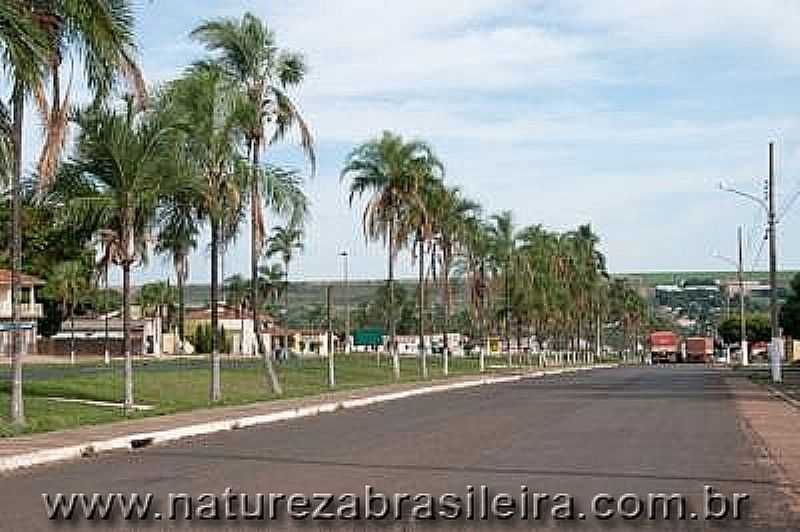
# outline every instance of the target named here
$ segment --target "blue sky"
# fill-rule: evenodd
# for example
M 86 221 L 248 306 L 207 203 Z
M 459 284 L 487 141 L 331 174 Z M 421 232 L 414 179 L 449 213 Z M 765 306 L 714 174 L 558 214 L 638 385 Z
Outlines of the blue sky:
M 314 129 L 318 144 L 319 172 L 306 188 L 314 204 L 305 252 L 293 266 L 294 278 L 333 279 L 341 274 L 338 251 L 350 250 L 353 277 L 384 278 L 386 256 L 379 244 L 365 245 L 360 228 L 360 211 L 348 209 L 346 189 L 337 176 L 351 147 L 388 129 L 429 140 L 447 164 L 447 182 L 459 185 L 490 212 L 511 208 L 520 226 L 537 222 L 559 231 L 590 221 L 601 236 L 611 271 L 723 269 L 727 266 L 711 256 L 715 250 L 734 256 L 737 224 L 744 224 L 750 238 L 748 263 L 764 267 L 766 253 L 755 262 L 764 220 L 757 208 L 715 188 L 720 179 L 759 195 L 767 169 L 767 142 L 774 139 L 778 146 L 779 204 L 800 189 L 800 132 L 796 94 L 800 68 L 800 4 L 791 0 L 551 0 L 408 0 L 382 3 L 368 0 L 210 1 L 141 3 L 138 7 L 140 54 L 147 79 L 154 83 L 172 78 L 204 52 L 189 40 L 188 32 L 204 19 L 255 12 L 274 29 L 282 46 L 304 52 L 311 70 L 306 83 L 294 96 Z M 779 261 L 782 268 L 800 268 L 800 242 L 792 238 L 800 223 L 800 201 L 780 224 Z M 247 271 L 247 231 L 225 261 L 225 274 Z M 297 149 L 289 143 L 266 154 L 270 160 L 306 169 Z M 170 275 L 169 263 L 156 257 L 138 276 L 139 281 Z M 208 278 L 208 258 L 203 248 L 193 258 L 191 276 L 196 283 Z M 412 275 L 411 258 L 400 258 L 401 274 Z

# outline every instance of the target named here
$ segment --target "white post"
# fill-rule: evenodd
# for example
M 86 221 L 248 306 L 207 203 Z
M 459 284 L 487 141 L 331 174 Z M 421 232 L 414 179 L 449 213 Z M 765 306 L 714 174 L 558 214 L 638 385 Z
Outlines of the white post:
M 773 339 L 769 347 L 771 366 L 772 380 L 773 383 L 782 383 L 782 371 L 783 343 L 783 338 L 773 338 Z
M 443 334 L 443 342 L 447 344 L 447 347 L 443 346 L 443 376 L 448 378 L 449 374 L 449 359 L 448 352 L 450 344 L 449 340 L 447 337 L 447 330 Z

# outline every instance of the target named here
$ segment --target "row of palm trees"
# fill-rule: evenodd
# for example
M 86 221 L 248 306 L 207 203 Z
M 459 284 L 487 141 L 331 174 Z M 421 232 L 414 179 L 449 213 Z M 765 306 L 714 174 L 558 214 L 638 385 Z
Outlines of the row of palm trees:
M 438 302 L 443 311 L 439 330 L 451 331 L 453 316 L 453 277 L 458 277 L 465 290 L 471 327 L 470 336 L 483 342 L 491 335 L 503 335 L 510 365 L 512 352 L 511 335 L 517 338 L 517 352 L 523 351 L 522 337 L 535 338 L 539 345 L 588 354 L 591 343 L 596 351 L 602 344 L 601 334 L 609 325 L 624 326 L 627 337 L 632 339 L 648 312 L 643 299 L 622 281 L 609 279 L 603 254 L 598 250 L 599 239 L 588 224 L 564 233 L 549 231 L 539 226 L 517 228 L 511 211 L 486 216 L 478 203 L 466 197 L 460 188 L 446 185 L 444 166 L 430 145 L 418 140 L 407 140 L 391 131 L 358 147 L 348 157 L 341 175 L 349 183 L 350 206 L 364 196 L 363 230 L 367 241 L 382 241 L 388 247 L 388 323 L 395 378 L 399 378 L 400 363 L 396 339 L 396 306 L 394 300 L 395 262 L 401 250 L 408 249 L 418 265 L 418 304 L 419 365 L 423 378 L 428 374 L 424 337 L 426 328 L 427 307 L 425 290 L 429 280 L 438 285 Z M 450 348 L 445 334 L 443 363 L 446 373 Z
M 46 132 L 33 183 L 35 206 L 57 214 L 57 223 L 80 234 L 91 234 L 85 248 L 102 250 L 98 270 L 106 277 L 110 266 L 122 269 L 126 409 L 134 407 L 133 368 L 130 337 L 131 273 L 153 250 L 172 259 L 179 293 L 179 333 L 183 337 L 183 294 L 191 255 L 204 228 L 210 232 L 212 330 L 217 332 L 221 258 L 237 238 L 249 215 L 251 260 L 249 295 L 236 295 L 251 314 L 270 389 L 278 395 L 282 390 L 260 332 L 265 280 L 276 272 L 261 265 L 265 256 L 277 257 L 283 264 L 281 272 L 288 280 L 289 265 L 300 248 L 308 206 L 299 172 L 264 163 L 266 150 L 295 132 L 313 173 L 316 165 L 313 137 L 290 93 L 305 80 L 306 66 L 301 55 L 281 48 L 269 28 L 254 15 L 206 21 L 190 34 L 208 53 L 175 80 L 148 92 L 135 60 L 132 2 L 124 0 L 10 0 L 0 4 L 0 51 L 8 68 L 3 75 L 11 90 L 10 106 L 0 105 L 0 174 L 8 176 L 12 219 L 11 259 L 14 301 L 21 261 L 22 135 L 27 100 L 35 102 Z M 453 276 L 465 289 L 475 339 L 504 333 L 509 354 L 513 326 L 530 333 L 541 343 L 583 350 L 592 330 L 599 346 L 599 330 L 612 321 L 634 334 L 645 314 L 639 298 L 627 287 L 608 280 L 598 240 L 588 225 L 561 235 L 536 226 L 518 229 L 509 211 L 486 217 L 479 205 L 445 182 L 445 167 L 429 144 L 387 133 L 354 149 L 345 162 L 341 178 L 348 181 L 351 205 L 365 196 L 364 229 L 366 239 L 383 241 L 388 247 L 388 307 L 394 375 L 400 377 L 394 294 L 395 264 L 400 253 L 408 249 L 419 268 L 418 303 L 421 373 L 426 377 L 429 371 L 424 346 L 425 310 L 433 301 L 425 291 L 429 281 L 435 283 L 444 314 L 442 331 L 453 328 Z M 91 104 L 77 110 L 71 102 L 72 79 L 62 86 L 63 63 L 67 54 L 77 55 L 84 68 L 83 79 L 94 95 Z M 15 423 L 24 424 L 21 354 L 14 344 L 11 416 Z M 210 401 L 222 400 L 219 340 L 212 334 Z M 65 308 L 73 309 L 75 284 L 61 283 Z M 69 123 L 77 127 L 73 148 L 64 161 Z M 269 233 L 267 215 L 274 215 L 286 222 Z
M 26 100 L 35 101 L 45 126 L 44 144 L 35 175 L 36 205 L 58 213 L 58 223 L 97 235 L 86 247 L 98 246 L 102 249 L 101 271 L 113 266 L 122 269 L 125 376 L 124 404 L 128 410 L 134 406 L 133 369 L 130 337 L 131 270 L 146 261 L 152 249 L 173 259 L 180 298 L 188 275 L 188 259 L 204 226 L 210 229 L 212 331 L 218 331 L 219 265 L 222 253 L 238 236 L 248 213 L 250 218 L 252 273 L 249 303 L 257 333 L 260 328 L 259 269 L 265 246 L 268 212 L 285 219 L 294 232 L 301 227 L 309 207 L 298 172 L 263 163 L 264 151 L 296 131 L 313 172 L 315 166 L 314 141 L 289 91 L 302 83 L 307 70 L 302 55 L 280 48 L 272 31 L 253 14 L 204 22 L 190 35 L 207 49 L 207 56 L 193 64 L 177 79 L 148 93 L 135 60 L 133 4 L 126 0 L 13 0 L 0 4 L 0 51 L 8 68 L 6 75 L 12 89 L 10 109 L 0 105 L 0 171 L 9 177 L 12 209 L 12 292 L 16 298 L 21 251 L 22 133 Z M 92 103 L 76 111 L 70 100 L 71 81 L 62 88 L 62 63 L 66 54 L 79 54 L 86 84 L 94 91 Z M 18 349 L 12 345 L 14 364 L 10 418 L 19 425 L 25 422 L 22 394 L 22 360 Z M 210 401 L 222 399 L 218 342 L 214 342 L 211 364 Z M 283 392 L 260 334 L 256 335 L 272 392 Z M 73 150 L 63 161 L 70 121 L 78 127 Z

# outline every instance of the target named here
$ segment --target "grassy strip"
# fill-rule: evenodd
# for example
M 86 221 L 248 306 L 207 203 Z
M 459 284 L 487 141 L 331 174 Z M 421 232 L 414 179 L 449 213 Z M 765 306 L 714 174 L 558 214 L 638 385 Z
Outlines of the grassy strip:
M 8 382 L 1 382 L 0 387 L 0 437 L 9 437 L 25 433 L 47 432 L 126 419 L 154 416 L 209 407 L 239 405 L 277 399 L 267 389 L 263 367 L 259 361 L 230 360 L 225 362 L 222 373 L 223 402 L 210 405 L 208 398 L 210 375 L 207 362 L 194 360 L 139 363 L 135 369 L 135 394 L 138 404 L 155 406 L 153 410 L 125 416 L 121 409 L 62 403 L 46 399 L 56 397 L 115 402 L 121 402 L 124 382 L 121 364 L 116 363 L 110 367 L 99 366 L 88 372 L 86 364 L 79 367 L 48 367 L 43 376 L 35 377 L 36 368 L 28 370 L 33 373 L 24 386 L 27 426 L 21 430 L 12 426 L 7 419 L 9 396 Z M 373 356 L 338 356 L 336 360 L 337 391 L 347 390 L 393 383 L 391 363 L 384 359 L 379 368 Z M 327 359 L 314 359 L 284 363 L 277 368 L 285 391 L 283 398 L 293 398 L 317 395 L 327 391 Z M 479 360 L 457 358 L 450 361 L 451 376 L 479 374 Z M 401 382 L 413 382 L 420 380 L 415 359 L 402 359 Z M 435 358 L 430 361 L 430 375 L 433 380 L 444 378 L 440 360 Z M 494 358 L 486 361 L 488 367 L 505 364 L 505 359 Z

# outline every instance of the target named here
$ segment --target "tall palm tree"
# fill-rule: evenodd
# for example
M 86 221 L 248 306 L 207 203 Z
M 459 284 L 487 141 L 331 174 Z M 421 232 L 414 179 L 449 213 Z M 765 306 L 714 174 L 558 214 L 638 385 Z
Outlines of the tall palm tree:
M 240 19 L 220 19 L 205 22 L 193 31 L 192 35 L 214 54 L 217 63 L 238 86 L 249 102 L 250 110 L 245 131 L 248 153 L 251 159 L 253 177 L 250 184 L 251 238 L 251 302 L 259 349 L 263 353 L 274 393 L 280 393 L 280 386 L 269 355 L 265 350 L 260 332 L 258 281 L 258 262 L 263 249 L 266 226 L 263 209 L 262 180 L 258 177 L 263 171 L 260 161 L 262 149 L 284 139 L 287 134 L 295 129 L 299 132 L 301 145 L 314 170 L 316 159 L 311 131 L 287 91 L 302 84 L 306 71 L 305 61 L 300 54 L 279 48 L 273 32 L 255 15 L 247 13 Z
M 296 251 L 302 252 L 304 248 L 304 231 L 300 227 L 291 224 L 284 226 L 278 226 L 274 227 L 266 252 L 267 257 L 279 256 L 283 264 L 284 282 L 284 348 L 288 355 L 288 322 L 289 300 L 289 267 L 291 262 L 295 256 Z
M 219 273 L 220 250 L 224 237 L 233 238 L 237 233 L 243 210 L 243 193 L 246 188 L 248 175 L 246 163 L 239 152 L 238 145 L 242 132 L 244 100 L 219 67 L 208 63 L 199 63 L 190 68 L 186 75 L 171 83 L 166 90 L 161 104 L 180 125 L 182 135 L 178 160 L 183 162 L 179 172 L 184 189 L 190 197 L 187 208 L 199 219 L 207 219 L 211 232 L 211 316 L 212 338 L 210 398 L 213 403 L 222 399 L 218 329 Z
M 156 252 L 160 254 L 168 254 L 171 258 L 177 281 L 178 315 L 177 326 L 178 336 L 178 353 L 183 354 L 185 334 L 185 284 L 188 279 L 189 271 L 189 257 L 192 250 L 196 249 L 200 215 L 198 211 L 197 192 L 195 188 L 181 184 L 191 180 L 176 179 L 171 181 L 172 186 L 168 187 L 160 216 L 161 221 L 156 246 Z
M 21 265 L 20 212 L 20 186 L 22 170 L 22 149 L 25 100 L 30 88 L 39 83 L 43 74 L 48 47 L 47 38 L 30 15 L 30 10 L 27 4 L 4 2 L 0 7 L 0 51 L 4 63 L 9 69 L 12 81 L 11 113 L 2 105 L 3 122 L 1 151 L 4 177 L 10 172 L 12 213 L 11 264 L 11 289 L 12 323 L 16 326 L 19 321 L 17 302 L 19 298 L 18 273 Z M 12 361 L 10 406 L 12 423 L 22 427 L 25 423 L 22 383 L 23 360 L 19 349 L 18 332 L 15 328 L 11 335 L 11 351 Z
M 396 342 L 396 318 L 394 294 L 394 264 L 398 252 L 407 242 L 410 225 L 406 224 L 410 209 L 424 212 L 424 201 L 421 188 L 422 180 L 429 174 L 420 169 L 430 169 L 441 166 L 430 145 L 418 140 L 406 141 L 399 135 L 387 131 L 380 137 L 367 142 L 358 147 L 349 154 L 341 174 L 341 180 L 351 179 L 349 190 L 350 205 L 365 194 L 369 195 L 363 216 L 363 229 L 367 241 L 381 240 L 388 245 L 388 271 L 390 346 L 393 359 L 395 380 L 400 379 L 400 365 Z
M 401 241 L 413 242 L 412 257 L 418 259 L 418 286 L 417 303 L 418 317 L 417 321 L 418 345 L 418 361 L 423 379 L 428 378 L 427 355 L 424 339 L 425 322 L 424 318 L 425 310 L 425 266 L 426 246 L 433 241 L 433 230 L 436 213 L 435 209 L 438 198 L 443 188 L 444 166 L 435 156 L 427 160 L 422 160 L 414 167 L 420 201 L 414 201 L 405 205 L 398 225 Z
M 504 334 L 509 366 L 511 365 L 510 327 L 510 281 L 514 264 L 516 247 L 516 238 L 513 213 L 509 211 L 504 211 L 490 217 L 490 233 L 495 269 L 502 273 L 504 286 L 503 291 L 503 300 L 502 313 Z
M 163 158 L 172 156 L 174 149 L 173 129 L 161 114 L 150 112 L 136 112 L 129 99 L 127 108 L 120 110 L 104 105 L 94 107 L 80 114 L 78 121 L 80 131 L 74 161 L 70 162 L 77 184 L 74 195 L 63 198 L 67 221 L 79 227 L 90 227 L 109 231 L 118 245 L 117 256 L 123 272 L 123 349 L 125 357 L 125 408 L 129 413 L 134 406 L 133 369 L 130 335 L 131 268 L 145 257 L 147 249 L 147 236 L 156 216 L 161 190 Z
M 450 354 L 449 336 L 452 313 L 452 295 L 450 287 L 450 281 L 457 253 L 461 252 L 468 241 L 469 220 L 480 215 L 480 206 L 475 202 L 464 198 L 459 187 L 440 187 L 432 199 L 432 214 L 433 232 L 441 252 L 441 294 L 444 311 L 444 331 L 443 364 L 445 375 L 448 371 L 448 358 Z
M 75 364 L 75 337 L 74 318 L 75 310 L 81 298 L 87 291 L 89 287 L 89 276 L 87 268 L 78 261 L 70 261 L 58 264 L 54 269 L 45 288 L 49 295 L 60 302 L 63 311 L 71 323 L 70 352 L 70 363 Z

